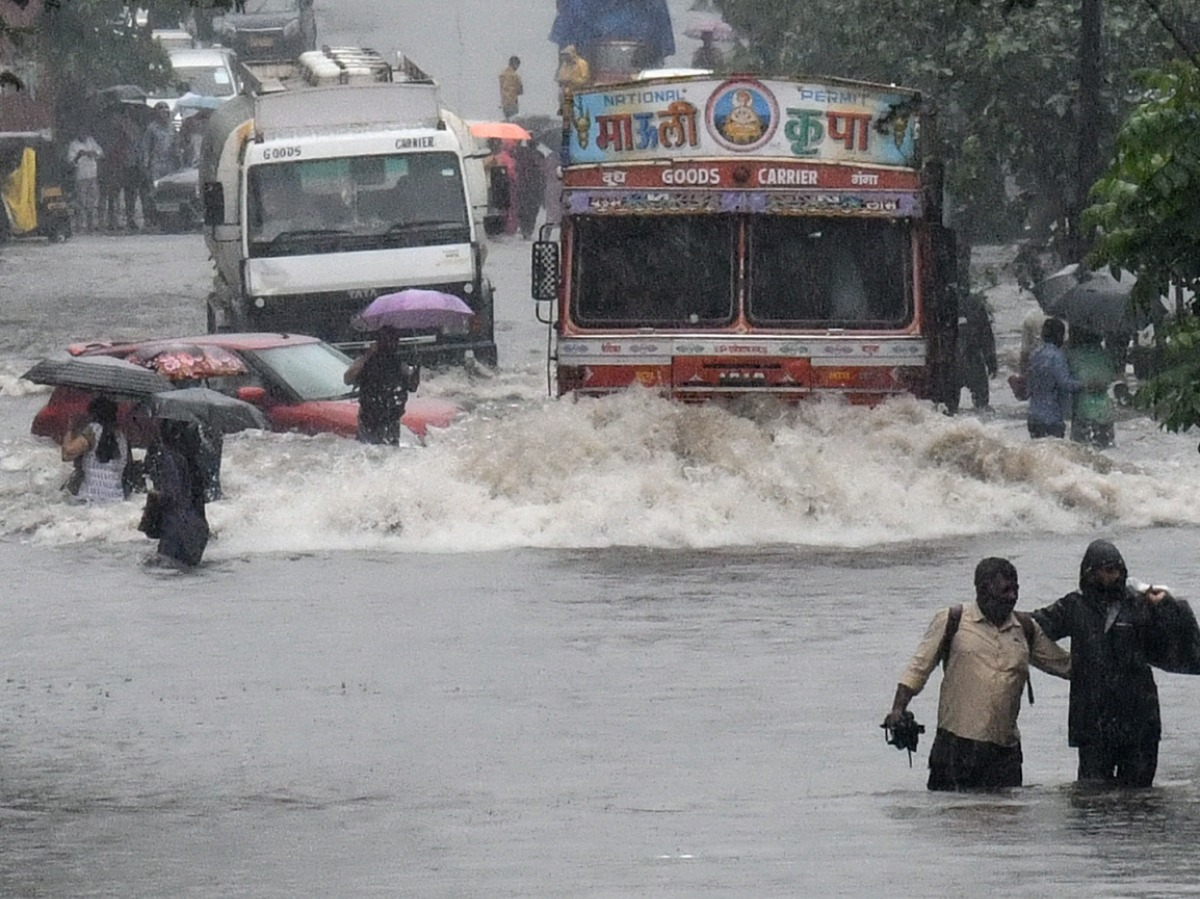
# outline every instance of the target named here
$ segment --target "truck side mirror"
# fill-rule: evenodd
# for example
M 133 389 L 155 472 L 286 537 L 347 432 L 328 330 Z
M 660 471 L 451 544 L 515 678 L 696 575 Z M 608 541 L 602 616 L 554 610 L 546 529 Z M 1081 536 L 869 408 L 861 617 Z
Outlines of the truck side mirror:
M 559 245 L 552 241 L 535 241 L 532 248 L 531 292 L 534 299 L 540 301 L 556 300 L 558 293 L 559 269 Z
M 220 182 L 205 182 L 203 185 L 202 194 L 204 210 L 204 224 L 209 227 L 225 224 L 225 207 L 223 187 Z

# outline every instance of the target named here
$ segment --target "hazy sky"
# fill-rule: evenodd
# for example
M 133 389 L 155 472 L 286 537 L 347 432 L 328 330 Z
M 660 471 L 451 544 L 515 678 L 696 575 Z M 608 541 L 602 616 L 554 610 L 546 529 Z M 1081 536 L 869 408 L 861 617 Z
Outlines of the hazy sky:
M 444 104 L 467 118 L 487 119 L 500 117 L 497 76 L 511 54 L 521 57 L 525 94 L 520 101 L 522 114 L 553 114 L 557 92 L 553 79 L 557 49 L 548 37 L 555 15 L 555 0 L 317 0 L 318 40 L 324 44 L 366 46 L 387 54 L 402 50 L 441 83 Z M 691 20 L 703 14 L 689 12 L 692 0 L 670 0 L 678 51 L 668 64 L 685 64 L 697 42 L 682 37 L 682 32 Z

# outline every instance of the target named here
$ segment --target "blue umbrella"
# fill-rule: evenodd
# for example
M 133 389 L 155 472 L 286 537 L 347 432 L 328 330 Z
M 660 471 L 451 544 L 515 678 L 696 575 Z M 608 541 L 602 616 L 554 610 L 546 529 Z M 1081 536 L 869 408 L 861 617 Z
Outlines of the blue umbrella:
M 180 97 L 176 104 L 176 108 L 201 110 L 206 109 L 210 110 L 215 109 L 221 106 L 223 101 L 217 97 L 192 93 L 189 92 Z

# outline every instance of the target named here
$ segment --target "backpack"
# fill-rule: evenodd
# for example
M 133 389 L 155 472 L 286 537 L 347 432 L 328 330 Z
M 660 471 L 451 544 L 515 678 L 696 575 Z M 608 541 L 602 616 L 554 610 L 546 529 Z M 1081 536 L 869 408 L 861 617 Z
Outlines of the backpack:
M 963 609 L 962 603 L 949 608 L 946 628 L 938 652 L 937 658 L 942 664 L 944 669 L 948 661 L 952 641 L 960 625 Z M 1032 615 L 1026 612 L 1013 611 L 1015 616 L 1021 625 L 1031 654 L 1032 654 L 1036 633 L 1036 626 Z M 1027 679 L 1027 687 L 1030 705 L 1034 704 L 1034 695 L 1032 686 L 1031 675 Z

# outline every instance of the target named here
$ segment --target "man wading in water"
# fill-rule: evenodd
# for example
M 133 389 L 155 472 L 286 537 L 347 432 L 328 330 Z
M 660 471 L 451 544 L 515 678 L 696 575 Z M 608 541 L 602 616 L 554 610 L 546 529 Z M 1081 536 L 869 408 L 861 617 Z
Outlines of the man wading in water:
M 976 602 L 938 611 L 898 682 L 892 708 L 882 725 L 890 730 L 903 725 L 909 701 L 921 691 L 934 667 L 944 659 L 945 671 L 940 690 L 937 733 L 929 755 L 929 790 L 995 790 L 1022 786 L 1022 757 L 1017 721 L 1023 690 L 1027 682 L 1030 664 L 1055 676 L 1070 677 L 1070 655 L 1051 641 L 1029 615 L 1013 613 L 1019 592 L 1016 568 L 1006 558 L 984 558 L 975 569 Z M 947 631 L 954 617 L 958 618 L 958 629 Z

